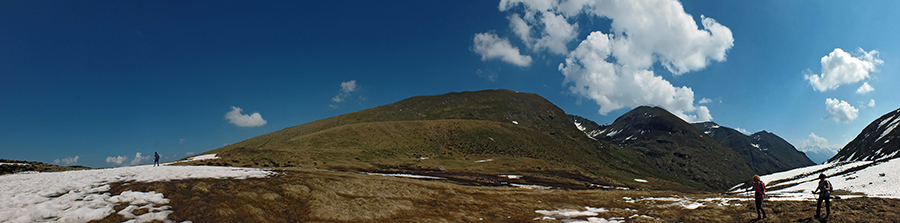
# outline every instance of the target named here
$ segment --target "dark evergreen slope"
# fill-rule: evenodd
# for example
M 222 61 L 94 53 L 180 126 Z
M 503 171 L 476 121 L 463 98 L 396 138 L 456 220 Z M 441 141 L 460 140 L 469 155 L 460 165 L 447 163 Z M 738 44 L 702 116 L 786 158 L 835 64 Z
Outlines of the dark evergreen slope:
M 846 145 L 833 157 L 827 162 L 875 160 L 900 157 L 897 152 L 900 147 L 900 131 L 894 131 L 900 124 L 900 108 L 882 116 L 865 127 L 857 137 Z
M 639 153 L 609 143 L 593 141 L 577 128 L 562 110 L 539 95 L 502 90 L 451 93 L 445 95 L 412 97 L 395 103 L 299 125 L 206 152 L 218 154 L 222 159 L 205 162 L 209 165 L 254 166 L 265 167 L 304 166 L 340 170 L 385 171 L 437 171 L 442 174 L 451 173 L 471 173 L 493 176 L 500 174 L 524 174 L 528 177 L 561 178 L 584 185 L 599 184 L 659 188 L 686 188 L 675 183 L 677 179 L 658 169 Z M 637 183 L 634 178 L 651 179 L 651 184 Z M 696 183 L 697 188 L 707 188 Z
M 742 156 L 756 173 L 760 175 L 778 172 L 804 166 L 815 165 L 812 161 L 788 142 L 776 135 L 765 131 L 761 131 L 749 136 L 731 128 L 721 126 L 713 122 L 705 122 L 701 123 L 694 123 L 693 125 L 723 145 L 730 148 Z
M 593 137 L 605 141 L 614 143 L 626 148 L 640 152 L 653 162 L 656 167 L 672 175 L 685 180 L 702 183 L 716 189 L 724 189 L 747 179 L 755 173 L 744 158 L 733 150 L 722 145 L 693 126 L 665 110 L 658 107 L 649 107 L 643 106 L 634 109 L 618 118 L 610 125 L 605 127 L 594 133 Z

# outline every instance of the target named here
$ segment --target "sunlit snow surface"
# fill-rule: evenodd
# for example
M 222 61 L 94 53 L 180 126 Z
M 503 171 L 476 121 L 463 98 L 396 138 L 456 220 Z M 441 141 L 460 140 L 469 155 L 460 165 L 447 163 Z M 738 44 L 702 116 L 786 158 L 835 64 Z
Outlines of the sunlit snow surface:
M 127 204 L 126 209 L 117 213 L 134 222 L 146 222 L 154 220 L 166 221 L 167 216 L 174 211 L 167 205 L 169 201 L 163 194 L 152 191 L 148 192 L 125 191 L 117 195 L 109 194 L 111 182 L 150 182 L 204 178 L 232 178 L 239 179 L 265 177 L 274 173 L 260 169 L 204 166 L 159 166 L 146 165 L 140 166 L 59 172 L 33 172 L 4 175 L 0 176 L 0 222 L 84 222 L 101 219 L 113 213 L 115 204 Z M 132 212 L 141 208 L 149 208 L 150 212 L 136 217 Z
M 767 192 L 770 200 L 813 200 L 817 195 L 811 193 L 818 186 L 818 176 L 820 172 L 825 174 L 835 190 L 844 190 L 853 193 L 861 193 L 869 197 L 879 197 L 900 199 L 900 175 L 900 159 L 892 159 L 885 161 L 881 161 L 860 170 L 850 171 L 854 168 L 874 163 L 871 161 L 865 161 L 830 163 L 812 166 L 761 176 L 762 181 L 768 183 L 767 188 L 785 187 L 777 190 L 771 190 Z M 746 188 L 732 188 L 731 192 L 745 193 Z M 843 195 L 843 197 L 851 197 L 860 195 Z M 895 153 L 884 157 L 894 157 Z

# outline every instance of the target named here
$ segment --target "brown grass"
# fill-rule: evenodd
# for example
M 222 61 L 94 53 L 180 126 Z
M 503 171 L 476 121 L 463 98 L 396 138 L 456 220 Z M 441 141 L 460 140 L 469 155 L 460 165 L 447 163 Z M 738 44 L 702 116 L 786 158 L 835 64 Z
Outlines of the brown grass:
M 460 185 L 449 180 L 420 180 L 311 169 L 290 168 L 275 176 L 263 179 L 232 180 L 208 179 L 147 183 L 119 183 L 112 186 L 111 193 L 118 194 L 126 190 L 160 192 L 170 199 L 173 212 L 168 218 L 175 221 L 212 222 L 545 222 L 534 218 L 544 217 L 534 210 L 582 209 L 586 206 L 608 208 L 610 212 L 599 213 L 598 218 L 626 217 L 626 222 L 750 222 L 756 218 L 752 201 L 736 202 L 741 205 L 720 206 L 710 203 L 694 210 L 684 209 L 672 202 L 647 200 L 630 203 L 621 198 L 626 196 L 635 198 L 685 196 L 695 199 L 723 196 L 718 194 L 702 193 L 693 194 L 668 191 L 572 190 L 560 189 L 534 190 L 505 187 Z M 858 198 L 833 201 L 831 222 L 897 222 L 900 201 L 892 199 Z M 811 201 L 798 202 L 765 202 L 770 217 L 758 222 L 809 222 L 815 211 L 815 203 Z M 125 221 L 117 213 L 98 222 L 118 222 Z M 655 218 L 627 218 L 635 214 L 651 216 Z M 116 213 L 125 206 L 116 206 Z

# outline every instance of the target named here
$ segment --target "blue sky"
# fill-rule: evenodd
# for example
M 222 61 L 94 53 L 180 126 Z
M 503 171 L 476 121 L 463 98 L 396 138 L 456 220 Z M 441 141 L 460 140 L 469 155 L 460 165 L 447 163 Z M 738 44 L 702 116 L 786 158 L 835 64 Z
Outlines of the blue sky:
M 698 1 L 642 0 L 611 3 L 604 1 L 415 1 L 398 3 L 374 1 L 198 2 L 155 1 L 3 2 L 0 11 L 0 158 L 101 167 L 148 163 L 147 156 L 157 152 L 170 161 L 299 124 L 387 104 L 413 96 L 499 88 L 540 94 L 566 111 L 606 124 L 637 105 L 660 105 L 690 121 L 709 120 L 750 133 L 765 130 L 780 135 L 798 147 L 839 148 L 854 138 L 869 122 L 900 106 L 893 87 L 900 83 L 897 75 L 900 61 L 899 1 L 782 1 L 720 2 Z

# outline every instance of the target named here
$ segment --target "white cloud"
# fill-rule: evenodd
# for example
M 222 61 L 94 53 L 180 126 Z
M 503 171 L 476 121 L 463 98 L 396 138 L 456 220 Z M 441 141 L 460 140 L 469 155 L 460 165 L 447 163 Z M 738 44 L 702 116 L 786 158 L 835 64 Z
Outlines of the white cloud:
M 342 82 L 341 84 L 341 88 L 337 95 L 332 98 L 332 101 L 339 103 L 344 102 L 345 98 L 349 97 L 352 93 L 357 91 L 357 85 L 355 80 L 349 80 L 351 81 Z M 333 108 L 335 108 L 338 106 L 331 104 L 333 105 L 329 105 Z
M 740 128 L 736 128 L 734 129 L 746 135 L 750 135 L 752 133 L 746 130 L 747 129 Z
M 55 159 L 53 163 L 55 164 L 59 164 L 62 163 L 66 165 L 77 164 L 77 163 L 80 158 L 81 157 L 77 155 L 74 157 L 68 157 L 61 159 Z
M 868 107 L 875 107 L 876 105 L 874 98 L 873 100 L 872 98 L 868 104 Z
M 141 162 L 145 160 L 149 160 L 153 157 L 151 155 L 145 156 L 141 156 L 143 155 L 139 152 L 137 152 L 134 159 L 132 160 L 130 164 L 133 165 L 137 165 L 141 163 Z
M 868 82 L 864 82 L 864 84 L 857 89 L 856 93 L 859 94 L 863 94 L 874 91 L 874 89 Z
M 584 0 L 571 1 L 541 0 L 502 0 L 499 7 L 500 11 L 524 11 L 509 16 L 511 30 L 530 48 L 536 52 L 544 50 L 558 54 L 567 49 L 566 44 L 576 40 L 578 24 L 568 22 L 583 14 L 603 20 L 612 20 L 610 32 L 594 31 L 573 50 L 567 53 L 567 58 L 558 67 L 565 77 L 564 84 L 572 84 L 569 89 L 574 94 L 592 99 L 600 106 L 599 113 L 604 115 L 611 111 L 626 107 L 649 105 L 661 106 L 689 122 L 706 121 L 713 119 L 707 107 L 694 105 L 694 92 L 687 86 L 677 87 L 653 72 L 652 67 L 658 62 L 675 76 L 704 68 L 712 61 L 725 61 L 726 51 L 732 47 L 734 41 L 731 30 L 712 19 L 701 15 L 700 27 L 677 0 L 598 1 Z
M 179 144 L 183 144 L 186 140 L 184 138 L 180 138 L 182 139 L 179 139 Z
M 484 61 L 498 58 L 506 62 L 522 67 L 526 67 L 530 66 L 532 60 L 531 56 L 520 54 L 519 49 L 516 47 L 512 46 L 507 38 L 499 38 L 494 32 L 490 32 L 486 33 L 481 33 L 475 34 L 473 41 L 474 45 L 472 50 L 481 55 L 482 56 L 481 60 Z
M 808 138 L 800 142 L 798 149 L 803 152 L 814 151 L 823 151 L 821 150 L 832 152 L 836 152 L 838 147 L 840 146 L 830 145 L 827 139 L 819 136 L 812 132 L 811 132 Z
M 185 156 L 191 156 L 195 154 L 194 152 L 189 152 L 185 153 Z
M 556 14 L 550 11 L 529 11 L 521 17 L 517 14 L 513 14 L 508 17 L 512 31 L 526 44 L 526 46 L 536 52 L 546 50 L 552 53 L 560 55 L 564 55 L 568 52 L 567 43 L 572 42 L 577 37 L 578 25 L 569 23 L 565 16 Z M 540 32 L 538 38 L 532 37 L 532 30 L 536 30 Z
M 828 140 L 815 134 L 814 132 L 811 132 L 807 140 L 802 141 L 802 146 L 805 147 L 813 146 L 824 147 L 828 147 Z
M 822 74 L 809 74 L 804 77 L 808 80 L 815 90 L 822 92 L 835 89 L 841 85 L 859 82 L 870 78 L 870 73 L 877 71 L 877 65 L 883 64 L 882 60 L 878 58 L 879 51 L 874 50 L 867 52 L 860 48 L 858 52 L 861 56 L 855 57 L 839 48 L 835 48 L 831 53 L 821 58 Z
M 228 119 L 230 123 L 240 127 L 256 127 L 261 126 L 267 124 L 267 121 L 262 118 L 259 112 L 254 113 L 249 115 L 245 114 L 241 114 L 242 110 L 241 108 L 233 106 L 230 107 L 233 109 L 225 114 L 225 119 Z
M 701 104 L 705 104 L 713 102 L 712 101 L 711 99 L 707 98 L 703 98 L 697 103 Z
M 851 105 L 845 101 L 832 98 L 826 98 L 826 109 L 829 114 L 826 118 L 830 118 L 836 122 L 844 123 L 848 123 L 856 119 L 858 115 L 859 110 Z
M 119 165 L 120 165 L 128 159 L 127 156 L 121 156 L 111 157 L 111 156 L 106 158 L 106 163 L 110 164 Z

